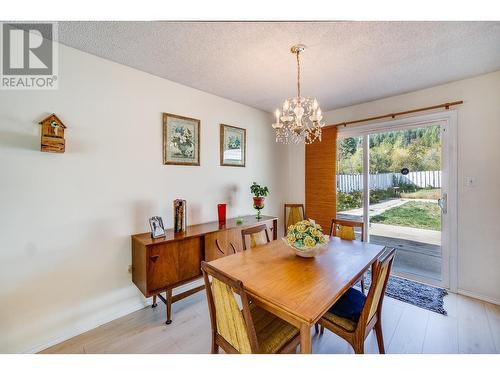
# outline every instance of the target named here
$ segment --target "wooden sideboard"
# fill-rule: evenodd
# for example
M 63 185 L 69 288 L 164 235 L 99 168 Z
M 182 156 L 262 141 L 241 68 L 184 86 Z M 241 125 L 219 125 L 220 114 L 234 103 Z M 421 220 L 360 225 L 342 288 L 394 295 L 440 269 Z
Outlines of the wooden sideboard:
M 167 319 L 166 324 L 171 324 L 171 304 L 204 289 L 203 285 L 176 295 L 172 294 L 173 289 L 202 277 L 200 265 L 202 260 L 210 261 L 242 251 L 243 247 L 240 230 L 266 224 L 272 234 L 273 241 L 277 239 L 277 217 L 265 216 L 258 220 L 253 216 L 244 216 L 242 224 L 237 224 L 235 218 L 228 219 L 225 225 L 220 226 L 218 222 L 213 222 L 188 226 L 185 232 L 174 233 L 172 229 L 166 231 L 166 237 L 152 239 L 149 232 L 145 233 L 132 235 L 132 281 L 146 297 L 153 297 L 153 308 L 157 306 L 156 301 L 157 297 L 166 304 Z M 165 298 L 161 293 L 166 292 Z

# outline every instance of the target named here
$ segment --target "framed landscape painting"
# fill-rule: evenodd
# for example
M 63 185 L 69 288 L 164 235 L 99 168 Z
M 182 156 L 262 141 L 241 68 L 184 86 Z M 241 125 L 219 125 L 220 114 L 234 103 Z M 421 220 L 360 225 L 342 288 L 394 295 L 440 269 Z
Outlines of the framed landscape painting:
M 163 152 L 164 164 L 171 165 L 185 165 L 200 166 L 200 120 L 167 113 L 163 113 Z
M 236 127 L 222 124 L 220 124 L 220 166 L 230 166 L 245 167 L 246 159 L 246 129 Z

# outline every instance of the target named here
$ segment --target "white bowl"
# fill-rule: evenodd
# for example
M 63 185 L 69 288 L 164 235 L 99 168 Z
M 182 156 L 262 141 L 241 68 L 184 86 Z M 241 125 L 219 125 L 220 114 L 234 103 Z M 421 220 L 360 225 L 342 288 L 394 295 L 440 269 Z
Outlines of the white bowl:
M 286 238 L 282 238 L 283 241 L 293 250 L 296 255 L 305 258 L 310 258 L 314 257 L 322 250 L 328 247 L 328 243 L 322 244 L 317 244 L 316 246 L 309 248 L 299 248 L 289 244 Z

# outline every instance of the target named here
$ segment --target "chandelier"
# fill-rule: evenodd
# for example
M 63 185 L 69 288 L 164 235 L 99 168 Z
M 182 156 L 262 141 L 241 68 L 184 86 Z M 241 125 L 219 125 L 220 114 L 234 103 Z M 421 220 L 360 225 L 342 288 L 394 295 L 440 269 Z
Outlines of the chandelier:
M 275 115 L 277 121 L 271 125 L 276 133 L 276 141 L 287 144 L 294 143 L 296 144 L 301 143 L 308 144 L 312 143 L 317 139 L 321 140 L 322 128 L 325 124 L 321 122 L 322 118 L 322 112 L 316 99 L 311 97 L 301 97 L 300 76 L 300 53 L 304 51 L 307 46 L 300 44 L 291 47 L 291 53 L 296 54 L 297 68 L 297 96 L 285 100 L 282 106 L 282 110 L 276 109 Z

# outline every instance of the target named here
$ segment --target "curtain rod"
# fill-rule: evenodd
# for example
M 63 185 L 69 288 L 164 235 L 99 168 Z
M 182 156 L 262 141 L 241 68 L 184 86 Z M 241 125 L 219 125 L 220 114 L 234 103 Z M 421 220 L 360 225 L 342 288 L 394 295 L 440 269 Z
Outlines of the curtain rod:
M 385 118 L 389 118 L 389 117 L 393 119 L 397 116 L 414 113 L 418 112 L 431 110 L 441 108 L 449 109 L 452 106 L 463 104 L 463 100 L 459 100 L 461 101 L 456 101 L 437 105 L 433 106 L 414 109 L 401 112 L 393 113 L 366 118 L 358 120 L 342 122 L 333 124 L 327 126 L 345 126 L 353 124 L 371 121 Z

